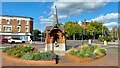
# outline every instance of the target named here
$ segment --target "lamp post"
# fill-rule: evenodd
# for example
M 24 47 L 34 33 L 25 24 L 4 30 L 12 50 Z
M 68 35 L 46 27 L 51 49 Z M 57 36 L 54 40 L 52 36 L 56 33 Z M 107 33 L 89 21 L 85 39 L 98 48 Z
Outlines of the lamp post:
M 81 41 L 82 39 L 81 45 L 83 45 L 83 29 L 81 32 Z
M 94 31 L 92 29 L 92 40 L 93 42 L 94 35 Z
M 82 44 L 84 44 L 84 39 L 85 31 L 85 27 L 84 27 L 82 35 Z

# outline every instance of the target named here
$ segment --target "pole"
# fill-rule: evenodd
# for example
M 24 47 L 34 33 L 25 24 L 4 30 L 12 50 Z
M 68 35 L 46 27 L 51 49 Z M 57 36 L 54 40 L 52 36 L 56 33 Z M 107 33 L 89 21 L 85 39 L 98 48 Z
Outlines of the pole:
M 41 34 L 41 43 L 42 41 L 42 32 Z
M 82 46 L 84 44 L 83 37 L 83 33 L 82 36 Z

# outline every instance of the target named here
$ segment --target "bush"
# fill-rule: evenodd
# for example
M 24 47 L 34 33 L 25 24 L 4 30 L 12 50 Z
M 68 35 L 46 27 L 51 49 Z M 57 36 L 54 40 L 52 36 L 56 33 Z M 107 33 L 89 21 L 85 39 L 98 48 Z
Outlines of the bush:
M 39 51 L 38 53 L 34 53 L 33 58 L 35 60 L 41 60 L 40 53 Z
M 3 47 L 2 52 L 7 52 L 10 48 L 4 48 Z
M 104 54 L 106 54 L 107 51 L 106 50 L 101 48 L 98 48 L 94 50 L 94 54 L 98 56 L 100 56 Z
M 98 45 L 94 46 L 88 46 L 86 47 L 80 46 L 76 52 L 74 48 L 71 48 L 69 53 L 72 55 L 77 56 L 79 58 L 86 58 L 90 57 L 91 58 L 96 58 L 94 57 L 99 56 L 105 54 L 106 54 L 106 50 L 102 48 Z
M 8 51 L 7 50 L 8 55 L 15 56 L 13 57 L 19 58 L 25 54 L 25 53 L 33 51 L 33 50 L 30 46 L 26 46 L 19 45 L 11 47 L 10 47 Z
M 86 51 L 88 54 L 92 54 L 94 52 L 95 48 L 95 46 L 89 46 Z
M 41 60 L 52 60 L 54 56 L 54 53 L 52 52 L 44 52 L 40 53 L 40 56 Z
M 27 52 L 29 53 L 25 53 L 22 57 L 23 59 L 28 60 L 33 60 L 33 52 Z
M 37 50 L 33 50 L 35 49 L 27 45 L 21 46 L 23 45 L 19 46 L 18 45 L 16 46 L 15 46 L 8 48 L 3 49 L 3 53 L 4 52 L 8 53 L 8 55 L 18 58 L 22 58 L 26 60 L 52 60 L 54 56 L 54 53 L 52 51 L 44 52 L 40 52 Z
M 103 42 L 104 40 L 102 36 L 98 38 L 98 41 Z
M 104 42 L 105 39 L 107 42 L 108 42 L 112 40 L 113 38 L 110 36 L 103 36 L 102 38 L 102 36 L 98 38 L 98 41 L 103 42 Z
M 85 44 L 80 46 L 79 46 L 78 50 L 82 50 L 80 49 L 85 50 L 88 48 L 88 45 Z
M 33 60 L 52 60 L 54 56 L 54 53 L 50 51 L 51 52 L 47 51 L 49 52 L 35 52 L 33 56 Z
M 76 53 L 74 47 L 71 48 L 69 53 L 72 55 L 75 55 Z

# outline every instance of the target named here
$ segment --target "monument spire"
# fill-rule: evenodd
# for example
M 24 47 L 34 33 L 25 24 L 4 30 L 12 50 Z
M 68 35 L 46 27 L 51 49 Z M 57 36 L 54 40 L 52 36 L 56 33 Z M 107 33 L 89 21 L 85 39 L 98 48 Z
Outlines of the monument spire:
M 54 13 L 54 17 L 53 26 L 57 24 L 58 24 L 58 20 L 57 13 L 57 9 L 55 5 Z

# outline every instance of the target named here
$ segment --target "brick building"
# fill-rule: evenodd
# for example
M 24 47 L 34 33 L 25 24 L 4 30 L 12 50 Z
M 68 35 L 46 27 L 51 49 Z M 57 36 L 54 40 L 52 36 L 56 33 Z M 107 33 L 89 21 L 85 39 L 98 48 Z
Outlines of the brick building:
M 54 51 L 65 51 L 66 49 L 66 44 L 65 33 L 66 33 L 64 28 L 58 24 L 57 10 L 55 6 L 55 10 L 54 19 L 53 26 L 47 26 L 45 31 L 46 35 L 46 37 L 45 44 L 46 42 L 45 49 L 47 51 L 51 50 Z
M 33 25 L 33 18 L 29 17 L 17 16 L 1 15 L 0 18 L 0 34 L 2 37 L 3 38 L 10 38 L 15 37 L 16 39 L 16 37 L 21 39 L 25 41 L 30 41 L 31 35 L 32 37 Z

